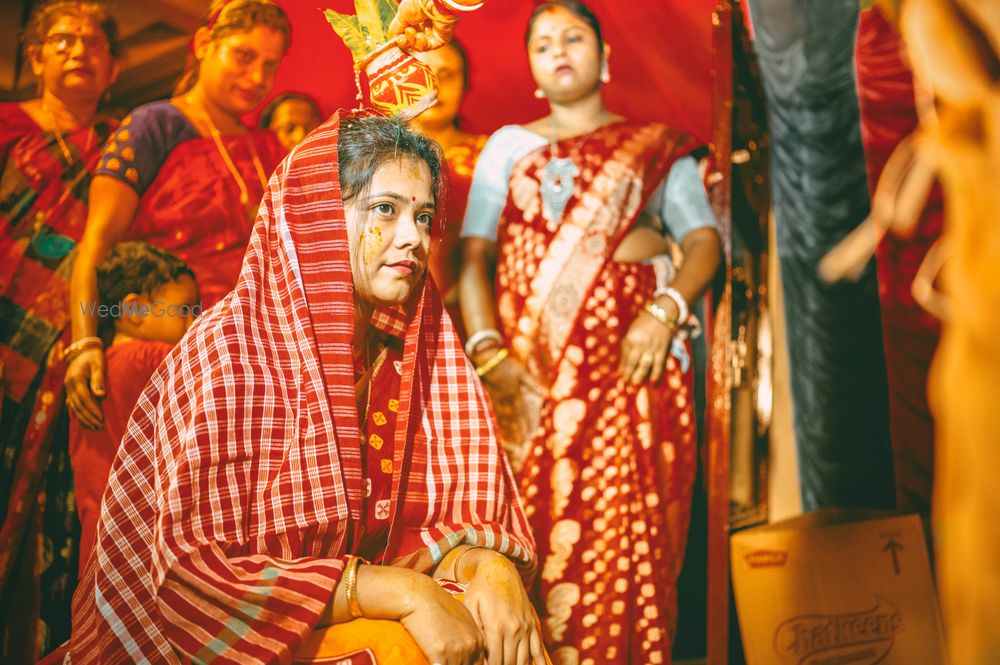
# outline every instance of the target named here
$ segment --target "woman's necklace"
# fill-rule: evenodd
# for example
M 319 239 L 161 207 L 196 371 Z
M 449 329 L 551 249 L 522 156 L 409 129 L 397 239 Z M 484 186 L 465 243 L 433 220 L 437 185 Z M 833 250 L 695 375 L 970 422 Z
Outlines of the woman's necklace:
M 75 158 L 65 140 L 56 118 L 55 114 L 49 106 L 42 100 L 41 105 L 42 110 L 47 113 L 53 128 L 53 133 L 56 139 L 58 145 L 65 159 L 67 166 L 74 162 Z M 87 141 L 83 151 L 85 154 L 91 148 L 94 137 L 94 130 L 91 124 L 88 129 Z
M 235 165 L 223 142 L 219 131 L 207 111 L 195 104 L 193 98 L 190 94 L 185 96 L 185 100 L 190 108 L 196 109 L 208 129 L 217 149 L 232 177 L 240 191 L 240 201 L 246 208 L 250 203 L 249 193 L 245 182 Z M 266 188 L 267 182 L 267 177 L 255 146 L 252 140 L 248 140 L 252 160 L 262 188 Z
M 576 162 L 576 158 L 581 148 L 595 131 L 601 126 L 603 115 L 599 116 L 596 126 L 581 136 L 574 145 L 568 157 L 559 157 L 556 136 L 558 132 L 558 126 L 554 113 L 551 117 L 552 131 L 549 139 L 551 156 L 542 171 L 541 193 L 546 212 L 550 220 L 557 221 L 562 219 L 566 207 L 575 190 L 575 178 L 580 172 Z

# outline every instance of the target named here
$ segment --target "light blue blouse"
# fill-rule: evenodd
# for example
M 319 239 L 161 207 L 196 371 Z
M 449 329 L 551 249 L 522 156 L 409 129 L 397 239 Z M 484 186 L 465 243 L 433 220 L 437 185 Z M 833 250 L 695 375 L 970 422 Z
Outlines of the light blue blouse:
M 461 234 L 462 238 L 475 237 L 496 240 L 501 213 L 506 204 L 510 174 L 515 164 L 526 155 L 547 143 L 545 138 L 518 125 L 507 125 L 496 131 L 489 139 L 478 158 L 472 181 Z M 679 242 L 690 232 L 698 228 L 717 227 L 695 160 L 688 155 L 674 162 L 664 181 L 660 183 L 650 198 L 644 210 L 660 219 L 663 230 Z

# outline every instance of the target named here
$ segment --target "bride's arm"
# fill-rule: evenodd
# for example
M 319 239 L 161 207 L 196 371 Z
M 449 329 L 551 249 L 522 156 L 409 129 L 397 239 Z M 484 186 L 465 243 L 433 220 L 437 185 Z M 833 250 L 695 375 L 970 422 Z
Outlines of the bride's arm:
M 365 618 L 398 620 L 415 609 L 417 601 L 428 591 L 427 576 L 408 568 L 362 564 L 358 566 L 356 585 L 358 605 L 362 608 Z M 351 615 L 347 600 L 347 585 L 342 577 L 335 589 L 318 625 L 328 625 L 347 622 L 355 618 Z

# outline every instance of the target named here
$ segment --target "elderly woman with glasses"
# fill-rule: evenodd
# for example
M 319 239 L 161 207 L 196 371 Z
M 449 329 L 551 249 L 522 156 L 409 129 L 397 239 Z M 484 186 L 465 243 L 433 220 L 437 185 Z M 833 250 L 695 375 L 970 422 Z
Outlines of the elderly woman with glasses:
M 116 22 L 101 3 L 58 1 L 40 6 L 30 18 L 23 35 L 26 60 L 38 82 L 39 96 L 26 101 L 0 104 L 0 322 L 0 392 L 3 396 L 0 435 L 0 591 L 5 599 L 0 622 L 6 629 L 0 637 L 0 662 L 32 662 L 51 636 L 58 640 L 59 615 L 66 615 L 74 543 L 66 524 L 73 524 L 65 435 L 54 437 L 63 401 L 60 341 L 69 324 L 68 277 L 75 246 L 82 237 L 88 212 L 87 193 L 102 145 L 114 128 L 114 122 L 98 117 L 98 107 L 119 72 Z M 38 552 L 52 553 L 41 586 L 36 573 Z M 43 486 L 48 499 L 41 503 L 37 497 Z M 44 623 L 37 629 L 39 603 Z M 44 537 L 40 525 L 47 524 Z

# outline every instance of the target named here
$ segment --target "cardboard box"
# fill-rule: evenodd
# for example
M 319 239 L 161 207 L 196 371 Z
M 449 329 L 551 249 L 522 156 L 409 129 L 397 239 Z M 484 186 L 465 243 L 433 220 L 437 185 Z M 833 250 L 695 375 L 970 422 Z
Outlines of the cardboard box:
M 732 578 L 747 665 L 942 665 L 946 663 L 943 635 L 922 525 L 917 515 L 872 517 L 872 512 L 826 510 L 738 533 L 731 538 Z

